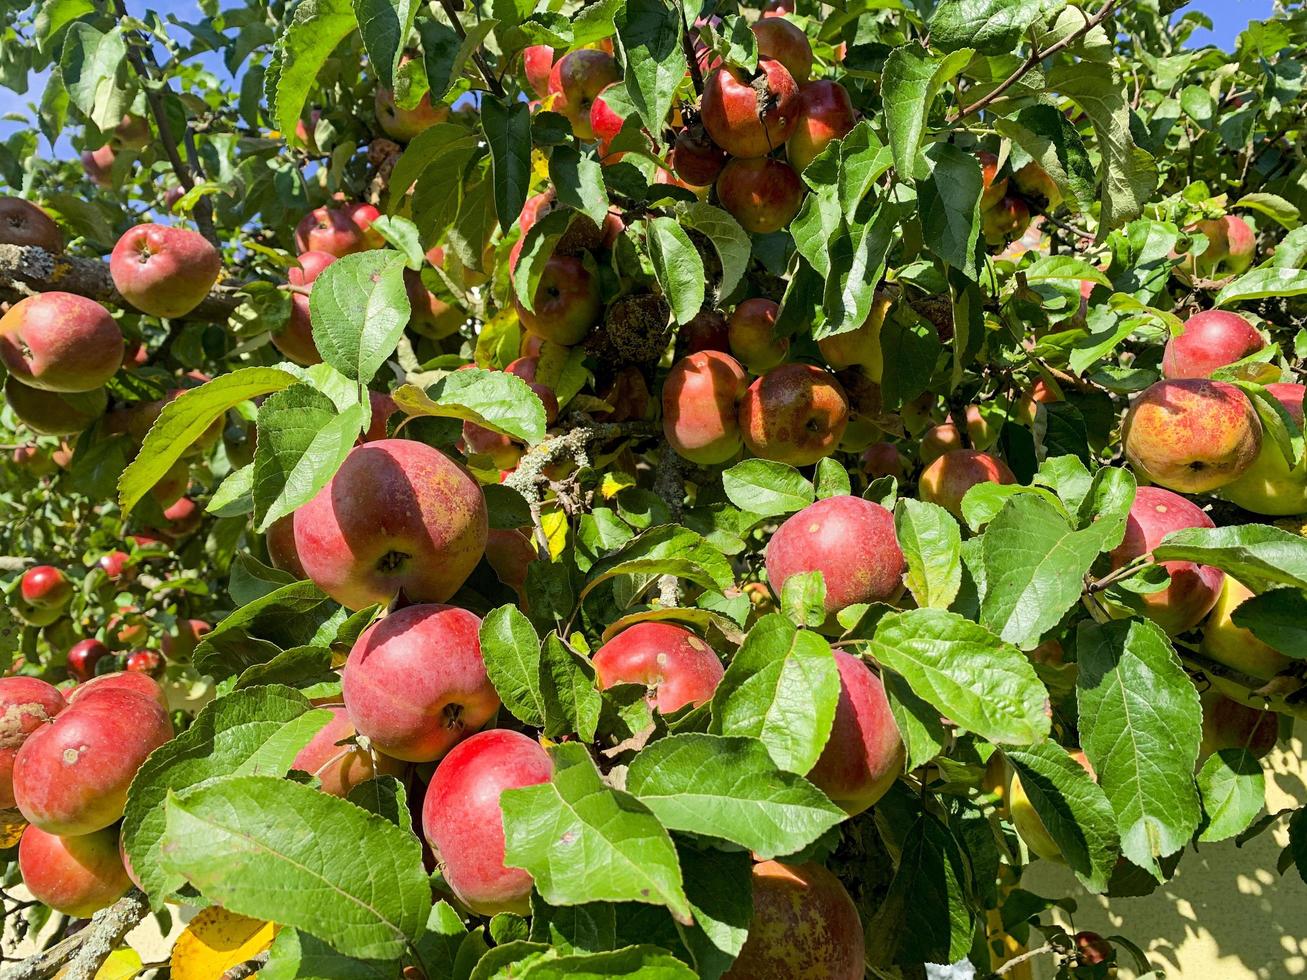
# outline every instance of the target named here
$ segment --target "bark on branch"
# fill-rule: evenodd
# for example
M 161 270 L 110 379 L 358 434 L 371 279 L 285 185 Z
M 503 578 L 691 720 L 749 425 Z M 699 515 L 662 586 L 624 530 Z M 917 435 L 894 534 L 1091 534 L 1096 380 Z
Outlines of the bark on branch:
M 0 971 L 0 980 L 46 980 L 67 966 L 64 980 L 91 980 L 114 949 L 120 946 L 127 934 L 146 917 L 149 911 L 148 899 L 141 891 L 134 889 L 115 904 L 97 913 L 85 928 L 44 951 Z

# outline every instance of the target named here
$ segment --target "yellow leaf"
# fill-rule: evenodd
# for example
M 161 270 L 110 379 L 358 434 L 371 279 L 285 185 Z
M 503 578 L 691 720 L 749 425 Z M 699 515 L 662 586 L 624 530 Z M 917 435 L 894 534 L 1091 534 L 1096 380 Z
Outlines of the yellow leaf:
M 545 533 L 551 557 L 555 559 L 559 557 L 566 546 L 568 531 L 567 515 L 560 510 L 555 510 L 543 515 L 541 519 L 541 525 Z
M 17 845 L 27 824 L 19 811 L 15 809 L 0 811 L 0 848 L 9 848 Z
M 615 472 L 611 471 L 604 474 L 600 490 L 604 499 L 612 499 L 623 489 L 635 485 L 636 481 L 632 475 L 619 471 Z
M 173 947 L 171 962 L 172 980 L 218 980 L 231 968 L 247 961 L 267 949 L 271 945 L 277 926 L 273 923 L 237 915 L 221 908 L 213 907 L 203 910 L 192 919 Z
M 135 950 L 129 947 L 112 951 L 95 975 L 94 980 L 131 980 L 141 972 L 143 964 L 141 957 Z M 61 980 L 67 974 L 67 966 L 56 974 L 54 980 Z

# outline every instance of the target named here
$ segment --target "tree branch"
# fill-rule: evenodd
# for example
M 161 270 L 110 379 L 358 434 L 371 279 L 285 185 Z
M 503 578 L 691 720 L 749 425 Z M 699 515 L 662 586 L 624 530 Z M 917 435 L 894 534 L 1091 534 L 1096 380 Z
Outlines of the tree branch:
M 490 69 L 478 47 L 472 54 L 472 59 L 485 80 L 491 92 L 502 99 L 506 93 L 499 80 Z M 466 40 L 467 35 L 452 0 L 440 0 L 442 6 L 460 40 Z
M 220 980 L 245 980 L 266 966 L 269 958 L 269 953 L 265 951 L 252 958 L 229 969 L 223 974 Z
M 1004 976 L 1021 964 L 1041 955 L 1059 951 L 1059 947 L 1051 943 L 1046 944 L 1022 954 L 1008 961 L 995 971 L 994 976 Z
M 141 891 L 134 889 L 113 905 L 96 913 L 85 928 L 44 951 L 36 954 L 0 972 L 0 980 L 46 980 L 67 966 L 63 980 L 92 980 L 110 954 L 149 912 L 149 901 Z
M 670 522 L 676 524 L 680 522 L 683 509 L 685 489 L 682 477 L 681 458 L 670 445 L 664 442 L 655 473 L 653 490 L 668 507 L 670 514 Z M 659 577 L 659 594 L 661 604 L 665 607 L 675 607 L 680 605 L 682 594 L 677 576 L 669 574 Z
M 569 456 L 583 465 L 588 465 L 587 451 L 590 443 L 627 436 L 652 435 L 657 430 L 655 424 L 642 422 L 596 423 L 584 415 L 573 415 L 565 424 L 570 423 L 570 428 L 562 434 L 548 438 L 525 453 L 519 462 L 515 471 L 504 481 L 504 485 L 514 489 L 531 503 L 541 500 L 541 487 L 549 482 L 543 471 L 550 464 Z

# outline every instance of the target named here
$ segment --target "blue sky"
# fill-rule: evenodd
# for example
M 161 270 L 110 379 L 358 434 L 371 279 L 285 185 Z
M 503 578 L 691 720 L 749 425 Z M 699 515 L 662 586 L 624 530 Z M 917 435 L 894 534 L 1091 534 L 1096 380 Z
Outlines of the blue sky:
M 1273 0 L 1194 0 L 1177 15 L 1190 11 L 1202 12 L 1214 22 L 1211 30 L 1201 29 L 1194 34 L 1194 45 L 1214 44 L 1226 50 L 1233 48 L 1234 39 L 1249 21 L 1269 17 Z M 44 86 L 44 77 L 33 79 L 27 95 L 19 96 L 0 86 L 0 117 L 10 113 L 29 116 L 28 103 L 39 99 Z M 151 0 L 149 8 L 166 19 L 171 14 L 184 21 L 198 20 L 203 17 L 195 0 Z M 0 118 L 0 139 L 25 126 L 23 122 Z M 205 61 L 220 78 L 229 79 L 229 75 L 215 56 Z M 126 0 L 130 11 L 142 5 L 140 0 Z M 60 153 L 69 152 L 60 140 Z

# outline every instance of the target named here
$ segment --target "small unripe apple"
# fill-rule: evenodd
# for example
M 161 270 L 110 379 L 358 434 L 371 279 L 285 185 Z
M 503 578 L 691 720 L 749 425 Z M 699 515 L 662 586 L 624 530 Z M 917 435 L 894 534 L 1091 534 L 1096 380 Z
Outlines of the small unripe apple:
M 1169 339 L 1165 347 L 1162 363 L 1162 370 L 1164 378 L 1208 378 L 1217 369 L 1240 360 L 1263 349 L 1266 342 L 1247 320 L 1235 313 L 1217 310 L 1208 310 L 1196 314 L 1185 321 L 1180 334 Z
M 1224 578 L 1219 595 L 1205 624 L 1201 652 L 1211 660 L 1261 681 L 1269 680 L 1292 664 L 1292 660 L 1260 639 L 1249 629 L 1236 625 L 1232 618 L 1234 611 L 1254 594 L 1250 590 L 1228 573 Z
M 18 419 L 28 428 L 40 435 L 70 436 L 82 432 L 104 414 L 108 403 L 107 390 L 102 386 L 89 391 L 69 392 L 43 390 L 23 384 L 11 376 L 6 381 L 4 387 L 5 401 Z
M 0 319 L 0 357 L 11 376 L 29 387 L 56 392 L 87 392 L 101 387 L 116 373 L 122 361 L 124 346 L 121 330 L 105 308 L 91 299 L 65 292 L 46 292 L 19 300 Z
M 49 456 L 39 446 L 32 444 L 16 446 L 12 451 L 11 458 L 16 467 L 26 470 L 32 475 L 38 478 L 48 476 L 54 472 L 56 468 Z M 27 389 L 33 391 L 36 389 Z
M 782 146 L 792 133 L 796 124 L 799 108 L 797 84 L 784 65 L 774 59 L 761 59 L 758 64 L 759 76 L 751 81 L 740 69 L 730 66 L 719 67 L 705 80 L 701 118 L 712 140 L 733 157 L 743 159 L 763 157 Z
M 813 365 L 791 363 L 779 366 L 753 382 L 740 404 L 739 420 L 744 441 L 750 452 L 759 457 L 798 466 L 810 465 L 834 452 L 848 423 L 849 404 L 843 388 L 833 375 Z
M 84 835 L 59 837 L 30 824 L 23 832 L 18 849 L 18 866 L 25 887 L 37 901 L 74 919 L 85 919 L 111 905 L 124 895 L 132 885 L 119 853 L 118 833 L 110 827 Z
M 836 371 L 856 366 L 861 367 L 871 381 L 879 384 L 882 380 L 884 366 L 880 337 L 884 321 L 892 306 L 892 300 L 887 293 L 876 292 L 867 317 L 861 325 L 853 330 L 823 338 L 817 342 L 823 358 Z
M 0 809 L 12 809 L 15 805 L 13 779 L 14 762 L 18 751 L 31 734 L 51 722 L 66 706 L 65 699 L 59 690 L 44 681 L 32 677 L 17 675 L 0 678 Z
M 1042 203 L 1045 210 L 1050 211 L 1055 210 L 1061 202 L 1062 198 L 1060 189 L 1041 165 L 1033 160 L 1014 172 L 1012 179 L 1015 188 L 1024 198 Z
M 784 362 L 789 351 L 789 338 L 776 338 L 773 333 L 779 312 L 779 305 L 770 299 L 755 298 L 743 301 L 738 305 L 728 321 L 728 337 L 731 354 L 752 374 L 763 374 Z
M 814 57 L 811 44 L 806 34 L 793 22 L 783 17 L 758 19 L 751 27 L 756 39 L 759 58 L 774 59 L 783 65 L 797 84 L 801 85 L 808 81 L 812 69 Z
M 1006 464 L 995 456 L 974 450 L 955 450 L 942 454 L 924 470 L 919 481 L 919 495 L 921 500 L 942 506 L 960 521 L 964 519 L 961 506 L 962 500 L 968 490 L 980 483 L 1016 484 L 1016 478 Z
M 153 316 L 171 318 L 184 316 L 192 311 L 206 298 L 222 271 L 222 259 L 217 249 L 198 232 L 148 223 L 133 227 L 118 240 L 110 257 L 110 272 L 118 292 L 136 309 Z
M 776 232 L 788 226 L 800 209 L 805 192 L 804 185 L 793 167 L 778 158 L 765 158 L 733 159 L 728 162 L 717 179 L 716 188 L 721 205 L 734 217 L 745 230 L 757 234 Z
M 61 253 L 63 249 L 63 239 L 58 227 L 46 212 L 36 205 L 17 197 L 0 196 L 0 244 L 8 244 L 21 246 L 38 247 L 55 254 Z
M 1277 516 L 1307 514 L 1307 459 L 1291 469 L 1283 453 L 1272 440 L 1263 439 L 1263 443 L 1253 464 L 1233 482 L 1220 489 L 1220 496 L 1253 513 Z M 1266 390 L 1277 399 L 1301 429 L 1304 421 L 1304 397 L 1307 387 L 1291 383 L 1274 383 L 1266 386 Z
M 856 124 L 856 114 L 847 91 L 840 83 L 831 80 L 823 79 L 803 84 L 799 91 L 798 117 L 793 131 L 786 144 L 786 156 L 793 168 L 801 174 L 818 154 L 830 143 L 847 135 Z
M 710 700 L 724 673 L 722 663 L 709 645 L 688 629 L 666 623 L 642 622 L 625 629 L 602 646 L 592 658 L 601 690 L 623 683 L 639 684 L 647 687 L 649 704 L 664 714 L 670 714 L 687 705 L 697 706 Z

